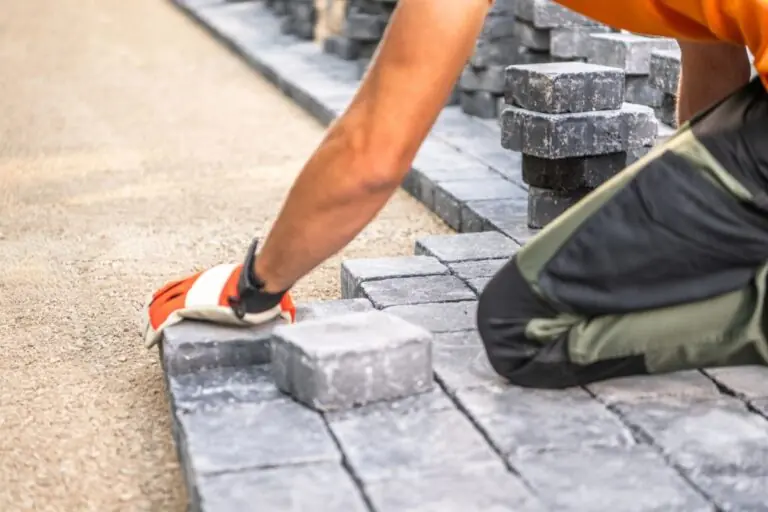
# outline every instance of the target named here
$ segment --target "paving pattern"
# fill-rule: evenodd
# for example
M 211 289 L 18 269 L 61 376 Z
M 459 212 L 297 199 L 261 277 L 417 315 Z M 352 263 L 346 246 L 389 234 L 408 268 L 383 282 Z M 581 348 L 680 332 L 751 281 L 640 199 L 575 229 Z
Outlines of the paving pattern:
M 499 124 L 467 116 L 456 107 L 446 107 L 421 151 L 404 187 L 463 233 L 426 237 L 415 243 L 414 256 L 344 261 L 341 272 L 342 300 L 302 305 L 298 322 L 379 308 L 432 332 L 433 386 L 417 395 L 344 410 L 321 412 L 298 403 L 278 390 L 271 365 L 273 335 L 265 329 L 233 329 L 189 322 L 168 330 L 162 352 L 178 447 L 194 510 L 296 510 L 351 511 L 606 511 L 768 511 L 768 369 L 755 367 L 727 368 L 615 380 L 564 391 L 525 390 L 505 384 L 490 367 L 475 327 L 477 296 L 490 278 L 534 233 L 527 221 L 528 188 L 522 177 L 521 154 L 501 148 Z M 357 84 L 356 64 L 324 53 L 314 44 L 281 34 L 278 20 L 261 2 L 186 1 L 178 3 L 303 107 L 328 123 L 348 104 Z

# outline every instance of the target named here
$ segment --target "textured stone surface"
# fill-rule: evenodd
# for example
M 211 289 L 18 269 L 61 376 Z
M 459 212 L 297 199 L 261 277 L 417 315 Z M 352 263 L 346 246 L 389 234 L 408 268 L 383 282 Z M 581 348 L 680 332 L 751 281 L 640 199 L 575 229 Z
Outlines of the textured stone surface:
M 677 42 L 673 39 L 650 37 L 627 33 L 609 33 L 605 34 L 593 34 L 588 45 L 588 62 L 620 68 L 630 75 L 648 75 L 650 70 L 651 53 L 656 50 L 674 50 L 678 48 Z
M 509 260 L 509 258 L 500 258 L 496 259 L 482 260 L 453 263 L 448 265 L 450 271 L 460 278 L 465 280 L 486 277 L 493 277 Z
M 382 308 L 400 305 L 410 305 L 430 303 L 456 302 L 470 300 L 475 300 L 475 295 L 467 285 L 457 277 L 448 275 L 398 278 L 366 282 L 361 285 L 361 293 L 367 298 L 378 308 Z
M 270 361 L 270 340 L 274 324 L 256 327 L 232 327 L 203 322 L 186 320 L 165 330 L 162 345 L 162 357 L 165 370 L 169 375 L 174 375 L 212 368 L 234 366 L 242 367 L 266 363 Z
M 525 191 L 520 187 L 503 178 L 499 177 L 491 180 L 477 180 L 447 181 L 437 184 L 434 190 L 434 210 L 436 214 L 455 230 L 461 231 L 463 223 L 462 212 L 466 203 L 472 201 L 520 198 L 525 197 Z
M 736 367 L 728 367 L 708 369 L 705 372 L 723 386 L 732 392 L 742 397 L 749 399 L 756 399 L 768 397 L 768 367 L 760 366 L 740 366 Z
M 486 91 L 479 90 L 477 91 L 463 90 L 460 94 L 459 103 L 462 111 L 469 115 L 484 119 L 495 119 L 498 115 L 498 103 L 496 94 Z
M 538 112 L 549 113 L 570 113 L 620 109 L 624 101 L 624 73 L 614 68 L 579 62 L 560 62 L 556 63 L 511 66 L 506 69 L 505 99 L 507 104 Z
M 479 161 L 475 161 L 475 168 L 469 168 L 445 169 L 434 167 L 422 167 L 411 171 L 412 177 L 412 183 L 408 186 L 404 185 L 409 192 L 431 210 L 435 211 L 435 190 L 438 185 L 443 182 L 474 181 L 493 181 L 499 179 L 501 175 L 491 170 L 485 165 Z
M 320 415 L 294 402 L 282 399 L 179 415 L 177 419 L 182 436 L 182 459 L 188 473 L 197 477 L 208 474 L 285 465 L 340 460 L 340 455 Z
M 719 392 L 714 383 L 699 371 L 683 371 L 661 375 L 625 377 L 594 383 L 587 386 L 588 390 L 593 393 L 601 400 L 608 403 L 627 402 L 633 402 L 647 400 L 655 400 L 666 397 L 672 397 L 698 399 L 715 398 L 719 397 Z
M 552 28 L 579 25 L 596 25 L 594 21 L 553 1 L 547 0 L 517 0 L 516 5 L 516 14 L 518 18 L 529 22 L 537 28 Z
M 431 337 L 428 332 L 395 316 L 375 311 L 300 323 L 275 329 L 273 346 L 272 369 L 278 388 L 308 406 L 320 410 L 336 410 L 377 401 L 391 399 L 427 391 L 432 385 Z
M 555 28 L 550 31 L 550 45 L 549 52 L 553 58 L 568 59 L 586 59 L 588 52 L 588 46 L 590 39 L 590 35 L 594 33 L 605 33 L 613 31 L 610 27 L 604 26 L 572 26 L 568 27 Z
M 665 93 L 662 99 L 662 105 L 655 110 L 656 114 L 661 122 L 672 127 L 677 127 L 676 109 L 677 107 L 677 99 L 675 95 Z
M 378 512 L 441 512 L 452 511 L 493 512 L 543 512 L 547 510 L 518 478 L 505 469 L 497 466 L 460 469 L 449 475 L 433 475 L 426 477 L 388 480 L 367 485 L 366 491 Z
M 219 368 L 172 376 L 168 378 L 168 389 L 173 406 L 177 411 L 185 413 L 213 409 L 235 404 L 248 403 L 258 403 L 270 400 L 285 398 L 283 394 L 277 389 L 271 376 L 269 365 L 259 365 L 243 368 Z
M 349 298 L 361 296 L 360 286 L 365 282 L 386 279 L 406 277 L 426 276 L 448 274 L 449 269 L 435 258 L 426 256 L 406 256 L 400 257 L 366 258 L 344 260 L 341 265 L 341 279 L 342 297 Z
M 515 34 L 518 38 L 521 45 L 528 48 L 545 52 L 549 51 L 550 47 L 550 30 L 546 29 L 537 28 L 528 22 L 519 19 L 515 21 L 515 26 L 514 30 Z
M 449 392 L 453 393 L 457 390 L 481 386 L 496 385 L 502 385 L 506 382 L 492 368 L 477 331 L 467 331 L 463 332 L 445 333 L 436 334 L 433 341 L 433 360 L 434 370 L 439 381 Z
M 584 196 L 588 194 L 588 190 L 579 190 L 564 192 L 548 189 L 543 189 L 531 186 L 528 191 L 528 226 L 535 229 L 542 228 L 547 225 L 581 200 Z
M 536 112 L 508 105 L 502 113 L 502 146 L 507 149 L 542 158 L 554 159 L 600 155 L 625 151 L 632 147 L 648 146 L 654 144 L 658 129 L 653 109 L 643 106 L 624 103 L 621 110 L 601 111 L 565 114 L 548 114 Z
M 201 479 L 197 487 L 199 498 L 199 510 L 207 512 L 231 512 L 251 510 L 291 512 L 316 509 L 320 503 L 323 511 L 334 512 L 368 512 L 367 508 L 360 492 L 349 475 L 339 464 L 327 463 L 319 463 L 293 467 L 282 467 L 212 476 Z
M 678 93 L 681 54 L 679 49 L 671 50 L 654 50 L 651 55 L 649 65 L 649 75 L 650 85 L 663 93 L 674 95 Z
M 472 464 L 502 466 L 502 462 L 467 418 L 454 407 L 436 411 L 416 408 L 404 413 L 385 410 L 367 413 L 347 414 L 340 417 L 328 417 L 329 424 L 341 446 L 349 465 L 365 484 L 395 478 L 420 479 L 424 474 L 447 474 Z
M 627 153 L 622 152 L 591 157 L 584 157 L 557 159 L 547 159 L 524 155 L 522 165 L 522 174 L 524 182 L 533 187 L 565 192 L 595 188 L 625 168 L 627 164 Z
M 353 11 L 347 14 L 345 28 L 345 35 L 351 39 L 363 41 L 377 41 L 381 39 L 386 25 L 386 20 L 380 16 Z
M 634 76 L 627 76 L 625 84 L 625 102 L 654 107 L 660 107 L 663 101 L 663 93 L 651 86 L 648 77 L 643 75 L 638 75 Z
M 498 231 L 511 238 L 522 245 L 536 233 L 527 227 L 527 197 L 523 199 L 484 201 L 475 201 L 466 203 L 462 215 L 462 232 L 466 233 L 488 231 Z
M 498 232 L 469 233 L 456 235 L 432 235 L 417 240 L 415 248 L 416 254 L 433 256 L 445 263 L 500 258 L 508 258 L 516 252 L 519 246 L 516 242 Z
M 334 35 L 332 35 L 323 40 L 323 48 L 325 52 L 335 55 L 345 60 L 354 60 L 358 58 L 359 54 L 359 49 L 355 41 L 347 37 Z
M 621 451 L 604 449 L 583 450 L 575 444 L 572 451 L 565 453 L 541 453 L 515 460 L 513 464 L 533 489 L 552 510 L 582 512 L 604 512 L 608 510 L 618 510 L 629 512 L 663 512 L 668 511 L 713 512 L 713 507 L 690 485 L 671 468 L 667 466 L 662 458 L 646 447 L 637 447 Z
M 493 93 L 499 94 L 503 93 L 505 81 L 505 76 L 504 67 L 500 65 L 495 65 L 482 68 L 475 68 L 471 66 L 465 67 L 460 77 L 459 85 L 461 90 L 476 91 L 487 91 Z
M 373 309 L 373 305 L 366 299 L 358 298 L 356 299 L 345 299 L 325 301 L 318 301 L 297 305 L 296 310 L 296 321 L 299 322 L 310 320 L 326 318 L 352 313 L 368 311 Z
M 480 68 L 497 65 L 509 65 L 519 47 L 518 39 L 510 35 L 510 37 L 502 38 L 491 40 L 481 38 L 477 40 L 473 53 L 469 60 L 470 64 L 475 67 Z
M 692 477 L 732 476 L 745 475 L 754 477 L 768 475 L 768 428 L 765 418 L 747 410 L 744 404 L 734 399 L 723 398 L 715 400 L 694 400 L 683 397 L 659 398 L 653 402 L 621 403 L 616 406 L 627 422 L 638 427 L 658 445 L 668 457 L 685 470 Z
M 456 303 L 426 304 L 407 306 L 395 306 L 385 309 L 384 311 L 398 316 L 410 322 L 423 327 L 434 333 L 471 330 L 476 328 L 476 302 L 458 302 Z
M 470 389 L 459 390 L 456 394 L 459 401 L 469 412 L 501 453 L 522 455 L 526 453 L 603 446 L 619 449 L 633 444 L 632 436 L 615 415 L 581 389 L 576 388 L 563 391 L 551 391 L 533 390 L 514 387 L 479 387 Z
M 467 285 L 477 294 L 478 298 L 485 288 L 488 283 L 490 282 L 491 278 L 475 278 L 467 281 Z

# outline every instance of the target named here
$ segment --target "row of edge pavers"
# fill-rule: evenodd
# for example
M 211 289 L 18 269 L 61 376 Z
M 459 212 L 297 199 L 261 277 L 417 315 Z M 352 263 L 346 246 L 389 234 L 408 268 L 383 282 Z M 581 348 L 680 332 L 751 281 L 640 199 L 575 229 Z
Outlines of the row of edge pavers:
M 520 246 L 498 232 L 430 236 L 416 241 L 415 256 L 344 261 L 341 272 L 342 300 L 300 306 L 295 326 L 240 329 L 189 322 L 170 328 L 161 347 L 176 440 L 193 511 L 371 510 L 389 512 L 432 510 L 527 511 L 682 510 L 765 510 L 765 458 L 768 453 L 768 424 L 753 411 L 768 412 L 768 387 L 764 368 L 681 372 L 667 376 L 620 379 L 565 391 L 535 391 L 504 385 L 491 369 L 474 326 L 477 291 Z

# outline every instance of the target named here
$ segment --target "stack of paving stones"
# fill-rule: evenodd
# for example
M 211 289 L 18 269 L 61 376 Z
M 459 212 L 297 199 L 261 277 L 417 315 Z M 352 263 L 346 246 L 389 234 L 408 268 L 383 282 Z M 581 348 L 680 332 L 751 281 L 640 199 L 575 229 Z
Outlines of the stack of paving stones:
M 622 69 L 580 62 L 568 62 L 515 66 L 508 67 L 505 100 L 508 105 L 502 113 L 502 147 L 521 152 L 523 180 L 529 185 L 527 222 L 530 228 L 542 228 L 595 188 L 646 153 L 655 142 L 658 130 L 656 119 L 652 108 L 624 102 L 624 73 Z
M 588 52 L 591 41 L 591 35 L 597 34 L 617 32 L 617 30 L 606 25 L 597 23 L 590 25 L 576 25 L 552 28 L 549 34 L 549 52 L 553 61 L 586 61 L 588 57 Z
M 653 51 L 650 57 L 649 70 L 649 83 L 662 97 L 660 106 L 656 108 L 657 116 L 662 123 L 673 128 L 677 128 L 676 110 L 678 87 L 680 71 L 680 53 L 679 49 L 657 50 Z
M 316 16 L 315 5 L 314 0 L 272 0 L 266 4 L 274 13 L 283 17 L 281 23 L 281 31 L 286 34 L 290 34 L 304 40 L 310 40 L 314 39 Z
M 358 64 L 358 74 L 361 78 L 367 69 L 383 34 L 396 5 L 396 0 L 350 0 L 347 11 L 343 35 L 355 49 L 355 58 Z
M 651 83 L 649 76 L 651 72 L 651 57 L 654 51 L 663 51 L 667 52 L 678 50 L 678 44 L 674 39 L 655 37 L 650 37 L 629 33 L 616 33 L 592 34 L 587 45 L 587 62 L 591 63 L 620 68 L 625 71 L 625 102 L 652 107 L 657 113 L 666 112 L 668 108 L 665 94 Z M 667 124 L 668 119 L 665 115 L 661 120 Z

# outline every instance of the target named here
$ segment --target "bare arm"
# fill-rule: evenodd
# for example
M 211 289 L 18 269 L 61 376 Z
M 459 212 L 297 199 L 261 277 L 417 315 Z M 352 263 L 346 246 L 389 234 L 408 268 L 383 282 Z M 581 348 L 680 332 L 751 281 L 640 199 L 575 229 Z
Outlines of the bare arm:
M 693 115 L 719 101 L 749 81 L 751 73 L 750 63 L 745 47 L 722 43 L 704 43 L 679 41 L 681 52 L 681 71 L 678 88 L 677 119 L 679 125 L 688 121 Z
M 347 245 L 381 210 L 405 177 L 415 155 L 449 96 L 453 86 L 472 51 L 492 0 L 400 0 L 369 71 L 346 112 L 329 128 L 324 139 L 303 169 L 290 191 L 281 211 L 256 260 L 256 274 L 266 282 L 266 291 L 275 292 L 287 289 L 315 267 Z

